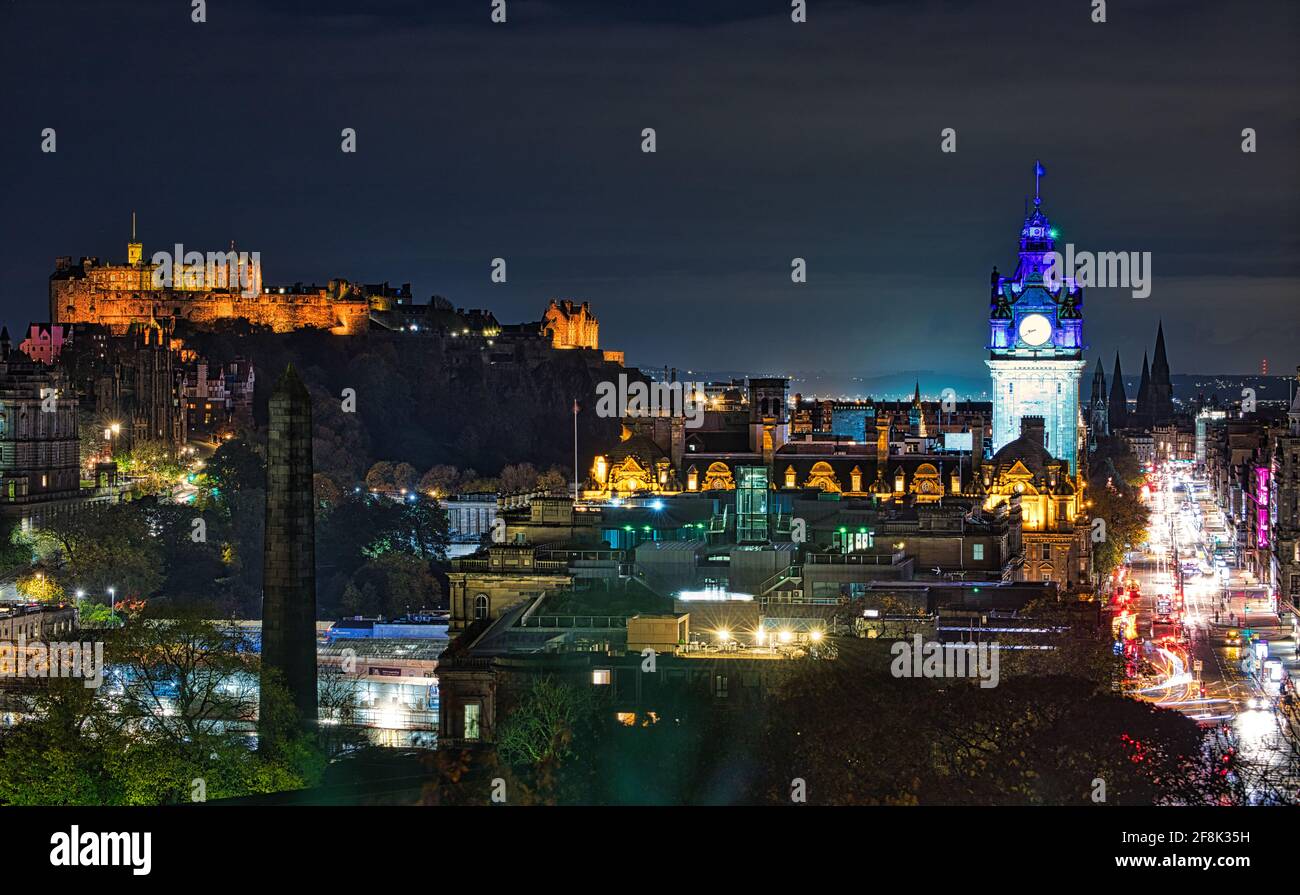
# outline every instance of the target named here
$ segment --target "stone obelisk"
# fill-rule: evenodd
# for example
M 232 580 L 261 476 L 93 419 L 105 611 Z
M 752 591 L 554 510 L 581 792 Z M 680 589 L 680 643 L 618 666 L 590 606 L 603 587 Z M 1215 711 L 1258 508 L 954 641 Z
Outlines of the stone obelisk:
M 291 363 L 270 396 L 267 459 L 261 659 L 262 663 L 261 718 L 269 718 L 266 681 L 272 671 L 286 688 L 305 726 L 317 721 L 316 589 L 315 585 L 312 420 L 309 392 Z M 263 721 L 259 742 L 265 744 L 272 732 Z

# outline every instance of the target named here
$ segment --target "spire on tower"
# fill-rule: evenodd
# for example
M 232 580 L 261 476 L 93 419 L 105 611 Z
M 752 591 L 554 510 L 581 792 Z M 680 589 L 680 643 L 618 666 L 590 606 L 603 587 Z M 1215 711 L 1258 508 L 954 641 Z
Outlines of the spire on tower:
M 1091 399 L 1093 402 L 1104 401 L 1106 397 L 1106 386 L 1104 373 L 1101 362 L 1100 357 L 1098 357 L 1096 363 L 1093 378 Z
M 1136 407 L 1137 425 L 1142 426 L 1149 426 L 1151 422 L 1151 382 L 1148 355 L 1144 352 L 1142 372 L 1136 398 Z
M 1098 438 L 1109 435 L 1109 423 L 1105 376 L 1099 356 L 1096 362 L 1093 378 L 1091 398 L 1089 403 L 1088 424 L 1090 446 L 1095 449 Z
M 1149 411 L 1152 415 L 1154 422 L 1163 422 L 1172 417 L 1174 412 L 1172 397 L 1172 388 L 1171 375 L 1166 352 L 1162 321 L 1158 325 L 1158 330 L 1154 356 L 1151 371 L 1151 391 Z
M 1117 351 L 1113 370 L 1108 409 L 1108 419 L 1111 432 L 1127 427 L 1127 398 L 1124 385 L 1119 353 Z

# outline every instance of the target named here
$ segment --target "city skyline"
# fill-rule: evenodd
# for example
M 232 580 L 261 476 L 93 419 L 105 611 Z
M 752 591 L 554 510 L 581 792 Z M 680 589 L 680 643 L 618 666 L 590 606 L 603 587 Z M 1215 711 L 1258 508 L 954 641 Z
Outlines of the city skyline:
M 1066 240 L 1087 251 L 1152 252 L 1152 296 L 1135 300 L 1126 289 L 1088 289 L 1084 300 L 1086 356 L 1140 358 L 1163 318 L 1175 371 L 1251 375 L 1265 358 L 1281 373 L 1300 332 L 1289 310 L 1297 291 L 1296 136 L 1285 111 L 1295 63 L 1282 49 L 1296 14 L 1280 4 L 1261 4 L 1251 17 L 1204 8 L 1181 14 L 1182 43 L 1164 48 L 1160 8 L 1133 10 L 1096 25 L 1083 14 L 1013 3 L 946 9 L 942 20 L 888 4 L 815 5 L 801 32 L 780 8 L 759 16 L 746 3 L 694 11 L 670 4 L 651 19 L 576 3 L 562 11 L 518 2 L 504 34 L 464 13 L 425 12 L 415 3 L 380 3 L 369 16 L 342 16 L 348 5 L 238 2 L 215 12 L 202 27 L 161 8 L 109 13 L 81 3 L 54 30 L 49 9 L 20 2 L 0 13 L 32 37 L 0 64 L 28 82 L 14 104 L 14 132 L 31 134 L 0 149 L 14 177 L 8 218 L 21 222 L 0 249 L 14 282 L 3 315 L 13 325 L 46 319 L 47 279 L 59 254 L 121 260 L 133 209 L 148 254 L 179 242 L 205 250 L 260 250 L 269 281 L 412 281 L 417 302 L 439 293 L 458 307 L 488 307 L 502 320 L 530 320 L 552 297 L 588 300 L 631 364 L 687 368 L 824 370 L 868 376 L 931 365 L 938 375 L 979 375 L 987 352 L 981 336 L 988 271 L 1010 269 L 1037 158 L 1044 164 L 1043 204 Z M 1213 93 L 1198 89 L 1194 46 L 1235 73 Z M 234 37 L 267 68 L 232 80 L 221 55 Z M 130 45 L 147 23 L 151 55 L 104 67 L 103 48 Z M 54 59 L 52 37 L 98 36 L 86 58 Z M 968 68 L 966 83 L 939 82 L 927 73 L 927 57 Z M 1070 46 L 1078 65 L 1043 65 L 1035 47 Z M 193 76 L 177 85 L 148 77 L 152 65 L 185 66 Z M 1215 314 L 1249 290 L 1250 314 Z M 791 283 L 791 258 L 807 259 L 808 283 Z M 507 283 L 489 281 L 493 257 L 509 262 Z M 357 153 L 340 153 L 341 128 L 356 129 Z M 640 152 L 642 128 L 656 127 L 657 153 Z M 56 128 L 58 152 L 39 151 L 44 127 Z M 1243 127 L 1257 130 L 1258 152 L 1241 152 Z M 943 128 L 954 128 L 957 152 L 941 152 Z M 897 80 L 897 90 L 862 92 Z
M 1129 867 L 1238 870 L 1281 857 L 1267 815 L 1143 828 L 1123 808 L 1300 805 L 1300 191 L 1296 1 L 1032 0 L 130 0 L 10 0 L 0 5 L 6 107 L 0 353 L 0 806 L 58 808 L 14 823 L 22 865 L 192 877 L 205 827 L 167 823 L 171 806 L 252 807 L 254 836 L 268 807 L 411 807 L 1090 807 L 1088 830 L 1066 839 L 1056 816 L 1004 826 L 974 860 L 997 861 L 1012 836 L 1020 876 Z M 456 838 L 382 821 L 347 825 L 343 851 L 293 872 L 304 881 L 386 863 L 465 863 Z M 586 871 L 575 845 L 622 862 L 616 880 L 655 860 L 688 879 L 699 864 L 633 835 L 608 846 L 560 820 L 566 845 L 521 839 Z M 866 839 L 922 879 L 935 838 L 891 819 Z

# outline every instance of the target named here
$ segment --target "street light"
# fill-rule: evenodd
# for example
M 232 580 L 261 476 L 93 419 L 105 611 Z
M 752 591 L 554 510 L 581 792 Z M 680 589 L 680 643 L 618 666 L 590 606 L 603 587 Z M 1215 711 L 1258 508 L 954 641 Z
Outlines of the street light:
M 107 590 L 110 596 L 110 608 L 115 617 L 116 612 L 115 607 L 115 589 L 112 587 L 108 587 Z

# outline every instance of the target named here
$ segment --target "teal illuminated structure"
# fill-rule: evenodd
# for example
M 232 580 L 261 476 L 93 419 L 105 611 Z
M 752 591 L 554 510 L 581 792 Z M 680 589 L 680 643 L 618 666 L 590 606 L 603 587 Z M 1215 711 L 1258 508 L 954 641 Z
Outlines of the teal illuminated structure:
M 1066 271 L 1056 284 L 1047 282 L 1046 272 L 1054 257 L 1056 232 L 1041 207 L 1041 196 L 1035 195 L 1033 211 L 1025 218 L 1019 241 L 1019 264 L 1011 277 L 1000 277 L 995 267 L 991 280 L 989 361 L 993 390 L 993 452 L 1020 437 L 1022 416 L 1041 416 L 1045 425 L 1046 448 L 1052 456 L 1068 462 L 1071 473 L 1078 474 L 1078 457 L 1082 418 L 1080 413 L 1079 384 L 1084 369 L 1082 319 L 1083 290 Z M 1044 173 L 1039 164 L 1035 174 Z
M 738 466 L 736 480 L 736 538 L 738 544 L 752 544 L 767 542 L 769 534 L 768 505 L 769 493 L 768 469 L 764 466 Z

